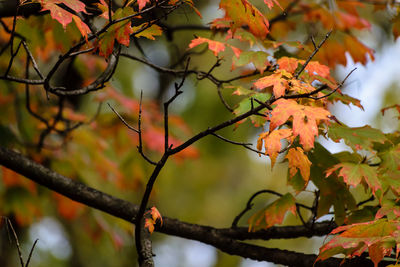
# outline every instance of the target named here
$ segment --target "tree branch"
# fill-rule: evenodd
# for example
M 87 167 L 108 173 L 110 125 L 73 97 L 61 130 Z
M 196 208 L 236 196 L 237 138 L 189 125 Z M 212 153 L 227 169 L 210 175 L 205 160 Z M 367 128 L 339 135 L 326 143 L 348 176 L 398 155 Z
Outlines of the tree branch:
M 237 240 L 252 239 L 290 238 L 303 236 L 308 237 L 328 234 L 334 226 L 327 222 L 321 223 L 315 223 L 313 230 L 307 229 L 302 226 L 294 226 L 272 227 L 268 229 L 251 233 L 247 232 L 247 229 L 242 227 L 225 229 L 217 229 L 212 227 L 193 224 L 188 223 L 166 217 L 163 217 L 163 225 L 156 225 L 156 231 L 167 234 L 198 241 L 211 245 L 231 255 L 236 255 L 255 260 L 272 262 L 292 266 L 303 266 L 308 267 L 313 265 L 317 255 L 299 253 L 285 250 L 266 248 L 237 241 Z M 0 147 L 0 164 L 50 189 L 78 202 L 105 212 L 116 217 L 132 222 L 132 218 L 136 218 L 139 210 L 138 206 L 95 189 L 57 173 L 37 163 L 18 153 L 4 147 Z M 342 266 L 373 266 L 371 261 L 364 258 L 356 258 L 346 261 Z M 337 258 L 331 258 L 321 262 L 317 262 L 314 266 L 339 266 L 342 260 Z M 392 262 L 387 261 L 382 261 L 382 266 L 386 266 Z

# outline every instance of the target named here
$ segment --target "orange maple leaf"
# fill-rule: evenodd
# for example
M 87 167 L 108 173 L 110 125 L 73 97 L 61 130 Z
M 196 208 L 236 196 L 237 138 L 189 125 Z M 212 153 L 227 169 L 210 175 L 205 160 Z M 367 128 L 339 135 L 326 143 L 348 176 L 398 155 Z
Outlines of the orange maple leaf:
M 272 86 L 273 86 L 273 91 L 276 98 L 283 96 L 288 85 L 287 84 L 287 80 L 283 77 L 291 77 L 291 74 L 283 70 L 284 71 L 278 71 L 275 73 L 268 76 L 263 77 L 254 82 L 254 86 L 258 89 L 261 90 L 267 87 Z
M 192 48 L 204 43 L 207 43 L 210 50 L 213 51 L 214 55 L 216 56 L 221 52 L 225 50 L 225 44 L 221 42 L 215 41 L 206 38 L 200 37 L 195 38 L 197 39 L 193 39 L 189 45 L 189 48 Z
M 278 129 L 280 130 L 275 130 L 271 132 L 267 132 L 260 134 L 260 135 L 257 142 L 257 149 L 261 151 L 263 142 L 264 142 L 264 146 L 266 154 L 270 156 L 271 162 L 271 167 L 275 166 L 274 165 L 279 152 L 282 148 L 281 139 L 290 139 L 288 138 L 292 136 L 292 130 L 290 129 Z
M 245 0 L 221 0 L 220 4 L 220 8 L 225 10 L 225 17 L 222 19 L 226 21 L 231 21 L 230 25 L 233 35 L 235 30 L 243 26 L 247 26 L 250 32 L 255 36 L 264 39 L 269 32 L 269 22 L 257 8 L 252 5 L 249 1 Z
M 279 69 L 283 69 L 293 74 L 294 72 L 297 68 L 299 63 L 298 59 L 290 57 L 283 57 L 277 60 L 277 64 L 279 65 Z
M 315 136 L 318 136 L 318 125 L 319 121 L 329 119 L 330 112 L 324 108 L 307 106 L 299 104 L 293 100 L 279 99 L 275 102 L 276 106 L 271 113 L 270 126 L 270 130 L 274 129 L 279 126 L 283 124 L 291 117 L 293 117 L 293 131 L 294 137 L 299 136 L 300 140 L 300 143 L 303 147 L 305 151 L 307 151 L 314 147 L 314 142 Z
M 297 172 L 299 170 L 302 177 L 304 181 L 308 182 L 310 177 L 310 170 L 311 162 L 308 158 L 304 153 L 303 149 L 300 147 L 295 147 L 297 148 L 293 148 L 289 149 L 288 153 L 286 156 L 289 162 L 289 169 L 290 177 L 293 177 Z
M 318 75 L 325 78 L 329 77 L 330 73 L 330 70 L 328 66 L 321 64 L 317 61 L 310 61 L 307 65 L 305 69 L 311 75 Z M 304 61 L 300 62 L 303 64 L 306 62 Z

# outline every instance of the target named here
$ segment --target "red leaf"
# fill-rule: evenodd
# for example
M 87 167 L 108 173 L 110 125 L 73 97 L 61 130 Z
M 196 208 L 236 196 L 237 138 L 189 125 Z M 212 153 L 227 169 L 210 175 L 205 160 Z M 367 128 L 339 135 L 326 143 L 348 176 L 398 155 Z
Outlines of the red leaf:
M 137 0 L 139 9 L 139 11 L 143 9 L 148 3 L 151 3 L 151 0 Z
M 85 4 L 82 2 L 78 0 L 48 0 L 46 1 L 42 0 L 43 11 L 45 10 L 49 10 L 51 15 L 53 19 L 55 19 L 64 26 L 64 30 L 68 24 L 72 22 L 72 18 L 73 14 L 58 6 L 57 4 L 63 4 L 67 6 L 73 10 L 78 13 L 81 12 L 86 12 L 85 9 Z

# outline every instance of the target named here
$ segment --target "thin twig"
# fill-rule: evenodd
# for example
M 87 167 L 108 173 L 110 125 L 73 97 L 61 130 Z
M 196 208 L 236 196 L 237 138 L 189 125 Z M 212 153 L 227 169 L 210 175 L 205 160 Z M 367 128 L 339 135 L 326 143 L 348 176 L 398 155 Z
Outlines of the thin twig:
M 184 83 L 187 76 L 187 73 L 188 67 L 190 63 L 190 58 L 188 58 L 185 69 L 185 73 L 182 78 L 180 84 L 176 83 L 174 84 L 175 88 L 175 92 L 173 96 L 168 100 L 164 103 L 164 147 L 165 153 L 167 153 L 169 149 L 169 121 L 168 123 L 169 117 L 168 113 L 169 111 L 169 106 L 179 95 L 183 93 L 184 92 L 179 89 L 181 89 Z
M 25 265 L 25 267 L 29 267 L 29 265 L 34 249 L 36 245 L 39 240 L 40 239 L 36 239 L 33 244 L 29 253 L 29 255 L 27 259 L 27 261 Z
M 142 105 L 143 91 L 141 91 L 140 98 L 139 106 L 138 125 L 138 138 L 139 140 L 138 151 L 143 158 L 148 162 L 153 165 L 154 165 L 158 164 L 150 159 L 150 158 L 146 156 L 143 150 L 142 131 L 141 122 L 142 124 Z
M 10 227 L 13 234 L 17 250 L 19 257 L 21 267 L 23 267 L 25 266 L 21 251 L 21 250 L 18 238 L 13 226 L 10 219 L 6 218 L 5 219 L 6 221 Z
M 242 146 L 247 149 L 251 151 L 255 152 L 259 154 L 264 154 L 264 152 L 260 151 L 257 150 L 250 147 L 253 144 L 249 143 L 245 143 L 233 141 L 226 138 L 222 136 L 215 133 L 212 133 L 210 134 L 228 143 L 236 145 Z
M 296 80 L 302 72 L 315 55 L 320 49 L 327 39 L 328 39 L 332 32 L 332 30 L 325 35 L 325 37 L 318 45 L 314 50 L 312 54 L 310 55 L 306 61 L 298 71 L 297 71 L 294 76 Z
M 127 128 L 137 133 L 139 133 L 139 130 L 136 129 L 127 123 L 123 117 L 108 103 L 107 104 L 111 109 L 118 117 L 123 123 Z
M 49 125 L 49 124 L 47 120 L 38 114 L 33 111 L 31 107 L 30 100 L 30 93 L 29 84 L 25 84 L 25 94 L 26 108 L 29 114 L 33 115 L 32 116 L 45 124 L 48 129 Z M 29 79 L 29 67 L 30 59 L 31 59 L 28 54 L 27 56 L 25 70 L 25 75 L 26 79 Z
M 34 69 L 41 79 L 44 79 L 44 77 L 42 73 L 41 73 L 35 60 L 26 42 L 23 39 L 22 44 L 23 45 L 26 52 L 32 62 Z

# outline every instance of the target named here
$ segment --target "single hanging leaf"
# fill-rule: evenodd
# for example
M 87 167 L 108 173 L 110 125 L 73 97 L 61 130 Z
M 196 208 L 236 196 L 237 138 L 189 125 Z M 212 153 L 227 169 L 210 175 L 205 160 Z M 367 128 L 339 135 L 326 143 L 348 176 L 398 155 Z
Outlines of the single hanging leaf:
M 312 162 L 310 174 L 310 178 L 314 184 L 320 191 L 319 203 L 317 213 L 317 218 L 327 214 L 331 211 L 332 206 L 333 206 L 335 217 L 335 221 L 338 225 L 342 225 L 346 218 L 346 210 L 354 210 L 357 208 L 355 199 L 349 190 L 347 185 L 340 179 L 339 180 L 334 172 L 330 177 L 325 177 L 324 171 L 341 162 L 337 158 L 332 155 L 328 150 L 318 143 L 316 143 L 314 148 L 307 154 L 311 162 Z M 290 179 L 288 183 L 292 183 Z
M 387 139 L 383 133 L 379 130 L 373 128 L 368 125 L 361 127 L 355 127 L 351 128 L 344 125 L 332 124 L 328 129 L 328 135 L 333 141 L 338 142 L 342 139 L 345 141 L 346 145 L 350 146 L 353 150 L 362 150 L 360 149 L 368 150 L 372 150 L 373 142 L 381 143 L 383 144 Z
M 284 139 L 290 139 L 288 138 L 292 136 L 292 130 L 290 129 L 278 129 L 280 130 L 275 130 L 271 132 L 267 132 L 260 134 L 260 135 L 257 142 L 257 148 L 260 152 L 262 149 L 262 145 L 264 142 L 265 153 L 270 157 L 271 161 L 271 167 L 273 167 L 277 158 L 278 154 L 282 147 L 281 140 Z
M 84 3 L 78 0 L 42 0 L 41 3 L 43 8 L 42 11 L 49 10 L 50 12 L 51 17 L 56 20 L 63 25 L 64 29 L 65 29 L 68 24 L 72 22 L 73 16 L 74 14 L 71 13 L 60 7 L 59 4 L 63 4 L 67 6 L 77 13 L 82 12 L 86 12 Z
M 76 25 L 79 30 L 84 38 L 85 38 L 87 42 L 88 39 L 87 38 L 89 33 L 91 32 L 89 27 L 78 17 L 74 15 L 73 14 L 72 18 Z
M 279 99 L 274 103 L 278 105 L 272 110 L 271 114 L 270 125 L 270 129 L 274 129 L 279 126 L 283 124 L 291 117 L 293 117 L 293 132 L 294 136 L 299 136 L 300 140 L 300 143 L 303 147 L 305 151 L 307 151 L 314 147 L 315 136 L 318 136 L 318 124 L 322 121 L 329 119 L 330 112 L 323 108 L 319 107 L 314 107 L 301 105 L 293 100 Z
M 193 39 L 189 45 L 189 48 L 192 48 L 204 43 L 207 43 L 210 50 L 213 51 L 214 55 L 217 56 L 218 56 L 219 53 L 225 50 L 225 43 L 220 42 L 211 40 L 206 38 L 200 37 L 195 38 L 197 39 Z
M 288 159 L 289 163 L 289 172 L 291 177 L 293 177 L 297 172 L 299 170 L 304 181 L 306 182 L 305 184 L 306 186 L 308 182 L 310 177 L 310 172 L 311 162 L 308 158 L 304 153 L 303 149 L 301 147 L 298 147 L 294 148 L 290 148 L 286 157 Z
M 287 76 L 291 77 L 290 73 L 284 72 L 279 71 L 275 73 L 268 76 L 263 77 L 254 82 L 254 86 L 258 89 L 261 90 L 268 87 L 273 86 L 273 91 L 276 98 L 283 96 L 285 93 L 285 91 L 288 86 L 287 80 L 283 77 L 286 76 L 287 78 Z
M 160 26 L 153 24 L 148 28 L 136 34 L 135 33 L 135 37 L 144 37 L 151 40 L 155 40 L 155 37 L 153 36 L 158 36 L 162 35 L 162 30 Z M 132 33 L 134 33 L 142 27 L 132 27 Z
M 395 171 L 400 170 L 400 144 L 398 144 L 398 145 L 389 149 L 383 151 L 379 151 L 378 154 L 379 158 L 383 161 L 380 164 L 380 168 L 384 170 L 388 170 Z
M 249 231 L 255 231 L 261 229 L 265 229 L 273 226 L 277 224 L 281 224 L 282 223 L 287 212 L 291 212 L 294 215 L 296 215 L 296 204 L 295 199 L 289 192 L 270 204 L 265 208 L 259 211 L 251 217 L 250 217 L 248 222 L 249 224 Z
M 231 21 L 230 26 L 233 33 L 239 28 L 243 26 L 247 26 L 251 33 L 257 37 L 264 39 L 269 31 L 269 22 L 257 8 L 252 5 L 249 1 L 245 0 L 221 0 L 219 7 L 225 11 L 225 17 L 222 19 L 226 21 Z
M 239 56 L 234 57 L 232 63 L 232 69 L 234 69 L 234 67 L 240 67 L 252 63 L 257 70 L 262 74 L 267 67 L 271 65 L 268 59 L 269 55 L 268 53 L 261 51 L 246 51 L 240 53 Z
M 327 98 L 329 102 L 334 103 L 339 101 L 346 105 L 352 104 L 362 110 L 364 110 L 364 108 L 361 104 L 361 101 L 348 95 L 343 93 L 338 89 L 336 92 L 328 96 L 328 98 Z M 325 91 L 321 91 L 326 95 L 330 93 L 330 91 L 324 90 Z
M 341 176 L 346 184 L 356 187 L 358 185 L 363 181 L 367 184 L 374 194 L 377 190 L 382 188 L 381 183 L 378 178 L 377 171 L 376 173 L 376 168 L 370 166 L 366 164 L 360 164 L 354 163 L 346 162 L 337 164 L 331 168 L 326 171 L 326 177 L 330 176 L 333 172 L 340 169 L 338 176 Z
M 372 60 L 374 60 L 374 51 L 363 44 L 356 38 L 352 36 L 348 35 L 344 38 L 344 44 L 346 49 L 350 54 L 355 62 L 359 62 L 363 64 L 364 66 L 367 62 L 369 56 Z

